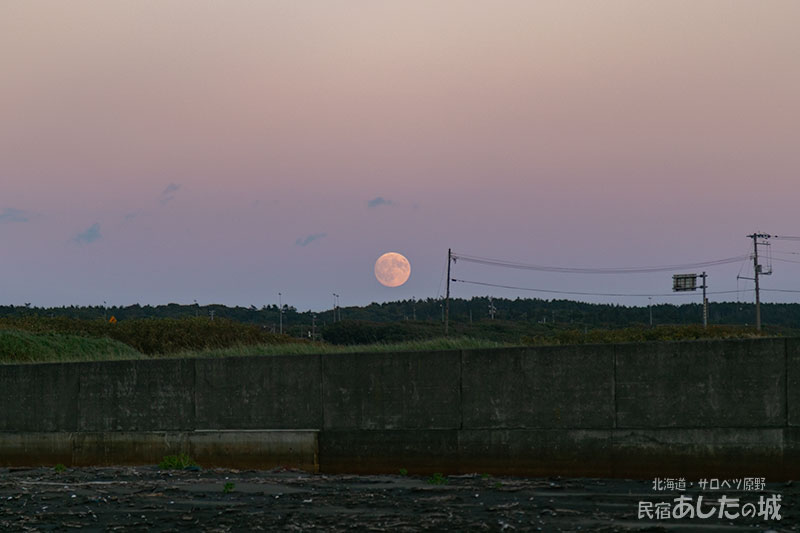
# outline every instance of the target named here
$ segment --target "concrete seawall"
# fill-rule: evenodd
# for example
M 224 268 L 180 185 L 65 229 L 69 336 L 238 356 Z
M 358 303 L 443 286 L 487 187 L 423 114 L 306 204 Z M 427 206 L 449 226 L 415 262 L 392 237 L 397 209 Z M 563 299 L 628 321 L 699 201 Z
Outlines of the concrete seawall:
M 615 477 L 760 476 L 775 479 L 798 478 L 800 468 L 800 339 L 739 340 L 394 353 L 272 356 L 216 359 L 179 359 L 0 366 L 0 465 L 153 464 L 166 454 L 186 452 L 206 466 L 260 467 L 293 466 L 319 472 L 429 472 L 604 476 Z

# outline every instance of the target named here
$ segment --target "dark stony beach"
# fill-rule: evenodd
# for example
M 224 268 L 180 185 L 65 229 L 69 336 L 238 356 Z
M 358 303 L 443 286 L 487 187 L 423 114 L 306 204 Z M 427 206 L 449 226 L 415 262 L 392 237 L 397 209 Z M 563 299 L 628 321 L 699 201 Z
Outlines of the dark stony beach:
M 247 530 L 282 531 L 597 531 L 799 531 L 798 489 L 795 483 L 767 483 L 763 491 L 747 492 L 732 490 L 699 492 L 695 486 L 683 492 L 653 490 L 653 480 L 494 477 L 486 475 L 452 476 L 366 476 L 313 474 L 291 470 L 256 471 L 212 470 L 161 471 L 155 467 L 119 467 L 111 468 L 68 468 L 60 472 L 53 468 L 0 468 L 0 531 L 243 531 Z M 695 499 L 702 494 L 706 511 L 723 495 L 756 505 L 760 497 L 780 496 L 780 521 L 753 517 L 690 519 L 638 519 L 639 501 L 670 502 L 681 494 Z

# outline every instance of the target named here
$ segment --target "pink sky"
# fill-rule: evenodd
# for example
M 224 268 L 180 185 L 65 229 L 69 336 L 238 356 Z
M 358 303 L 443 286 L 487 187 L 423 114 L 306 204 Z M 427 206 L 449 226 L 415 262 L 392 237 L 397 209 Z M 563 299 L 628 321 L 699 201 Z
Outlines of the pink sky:
M 98 2 L 4 2 L 0 4 L 0 265 L 0 303 L 41 305 L 163 303 L 273 304 L 281 291 L 285 302 L 302 309 L 330 307 L 334 291 L 343 306 L 406 298 L 438 297 L 448 246 L 462 253 L 559 266 L 630 266 L 687 263 L 747 254 L 753 230 L 799 236 L 800 142 L 800 3 L 792 1 L 414 2 L 349 1 L 309 2 Z M 570 277 L 514 272 L 457 264 L 454 276 L 499 284 L 595 292 L 669 293 L 672 276 Z M 410 281 L 398 289 L 383 288 L 372 275 L 374 260 L 387 250 L 405 253 L 413 267 Z M 764 287 L 799 289 L 800 263 L 777 262 Z M 712 291 L 751 288 L 736 277 L 740 264 L 709 270 Z M 458 285 L 453 295 L 552 296 Z M 642 305 L 642 298 L 580 298 Z M 772 293 L 764 301 L 798 301 L 797 295 Z M 800 253 L 800 246 L 775 242 L 773 249 Z M 800 262 L 800 254 L 774 256 Z

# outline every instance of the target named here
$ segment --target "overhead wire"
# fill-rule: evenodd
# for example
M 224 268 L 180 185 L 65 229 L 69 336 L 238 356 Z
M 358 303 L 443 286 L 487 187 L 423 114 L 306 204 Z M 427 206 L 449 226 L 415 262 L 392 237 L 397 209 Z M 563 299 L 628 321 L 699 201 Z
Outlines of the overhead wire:
M 738 262 L 750 256 L 744 255 L 709 261 L 678 265 L 670 265 L 643 267 L 599 268 L 588 268 L 558 267 L 532 264 L 461 254 L 453 253 L 452 256 L 455 261 L 460 260 L 480 264 L 490 265 L 523 270 L 577 274 L 638 274 L 684 270 L 723 265 Z
M 775 257 L 771 258 L 775 261 L 783 262 L 787 263 L 791 263 L 800 264 L 800 261 L 791 260 L 787 259 L 779 258 L 773 258 Z
M 666 297 L 673 296 L 690 296 L 694 293 L 684 292 L 659 294 L 631 293 L 601 293 L 593 292 L 565 291 L 514 286 L 481 282 L 451 278 L 451 281 L 476 285 L 517 290 L 546 293 L 572 295 L 595 296 L 635 297 L 651 297 L 662 296 Z M 716 291 L 708 292 L 705 294 L 727 294 L 740 292 L 736 290 L 729 290 L 727 291 Z M 751 289 L 746 292 L 753 292 L 755 289 Z

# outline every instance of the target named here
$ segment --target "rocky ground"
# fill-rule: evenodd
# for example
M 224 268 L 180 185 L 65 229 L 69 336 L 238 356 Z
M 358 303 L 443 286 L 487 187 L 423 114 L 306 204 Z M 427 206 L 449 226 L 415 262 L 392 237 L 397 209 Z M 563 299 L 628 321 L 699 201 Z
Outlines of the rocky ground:
M 360 476 L 312 474 L 296 471 L 246 471 L 224 470 L 160 471 L 157 467 L 123 467 L 115 468 L 70 468 L 0 469 L 0 531 L 258 531 L 508 531 L 772 531 L 800 531 L 800 495 L 796 483 L 768 483 L 762 492 L 724 490 L 700 492 L 695 486 L 684 492 L 653 490 L 653 481 L 558 478 L 519 478 L 480 476 Z M 759 497 L 780 496 L 780 520 L 757 517 L 718 518 L 716 513 L 707 519 L 639 519 L 639 502 L 670 502 L 680 495 L 705 498 L 702 510 L 709 513 L 720 497 L 738 498 L 739 508 L 729 506 L 728 511 L 735 515 L 749 502 L 758 510 Z

